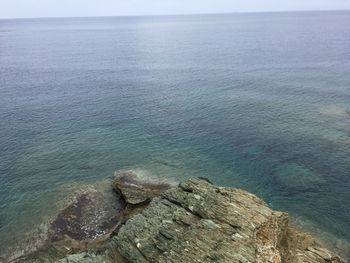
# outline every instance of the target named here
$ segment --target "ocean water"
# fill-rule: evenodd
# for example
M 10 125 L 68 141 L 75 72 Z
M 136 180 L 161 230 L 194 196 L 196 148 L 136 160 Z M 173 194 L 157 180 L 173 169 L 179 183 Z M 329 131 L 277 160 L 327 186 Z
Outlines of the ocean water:
M 264 199 L 272 208 L 287 211 L 297 220 L 344 241 L 350 240 L 350 12 L 305 12 L 301 13 L 281 13 L 143 17 L 0 20 L 0 250 L 19 241 L 24 233 L 33 229 L 45 217 L 55 213 L 58 202 L 66 197 L 77 187 L 110 178 L 116 170 L 131 169 L 146 177 L 177 181 L 194 176 L 204 176 L 221 185 L 238 187 L 251 191 Z

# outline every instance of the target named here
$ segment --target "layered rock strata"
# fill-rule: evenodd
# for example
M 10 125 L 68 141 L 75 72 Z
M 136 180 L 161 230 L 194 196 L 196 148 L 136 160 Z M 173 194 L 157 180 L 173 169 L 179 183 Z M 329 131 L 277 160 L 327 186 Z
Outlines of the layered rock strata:
M 288 226 L 288 214 L 271 210 L 262 200 L 251 194 L 242 190 L 215 186 L 204 180 L 195 178 L 182 183 L 177 187 L 166 191 L 159 197 L 154 198 L 148 207 L 141 213 L 128 220 L 112 240 L 114 245 L 127 260 L 140 263 L 153 262 L 167 263 L 174 262 L 237 262 L 244 263 L 255 262 L 260 263 L 271 262 L 275 263 L 282 262 L 298 263 L 303 262 L 342 262 L 340 258 L 318 245 L 316 241 L 306 234 L 296 232 Z
M 311 235 L 289 226 L 287 213 L 273 211 L 260 199 L 254 195 L 238 189 L 216 186 L 203 178 L 193 178 L 174 187 L 164 183 L 155 183 L 139 180 L 134 173 L 125 172 L 117 174 L 113 183 L 116 198 L 110 206 L 100 200 L 87 202 L 86 196 L 82 196 L 64 210 L 51 225 L 50 231 L 51 243 L 38 251 L 16 261 L 23 262 L 92 263 L 104 262 L 125 263 L 131 262 L 140 263 L 202 262 L 255 263 L 339 263 L 345 261 L 319 244 Z M 100 204 L 103 204 L 104 218 L 106 224 L 95 224 L 101 228 L 94 231 L 92 223 L 101 210 Z M 108 229 L 115 229 L 108 234 Z M 78 229 L 88 230 L 82 232 Z

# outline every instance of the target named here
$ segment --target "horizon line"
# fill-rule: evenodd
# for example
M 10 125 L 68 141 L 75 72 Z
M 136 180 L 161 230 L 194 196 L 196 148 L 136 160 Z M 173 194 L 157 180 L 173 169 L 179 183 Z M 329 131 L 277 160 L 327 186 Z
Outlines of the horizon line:
M 316 9 L 308 10 L 282 10 L 260 11 L 243 11 L 225 12 L 205 13 L 207 12 L 200 13 L 202 12 L 196 13 L 186 13 L 164 14 L 141 14 L 119 15 L 104 15 L 70 16 L 50 16 L 44 17 L 46 16 L 30 17 L 8 17 L 0 18 L 0 20 L 9 20 L 44 19 L 52 19 L 75 18 L 115 18 L 122 17 L 120 18 L 131 17 L 152 17 L 175 16 L 186 16 L 209 15 L 221 15 L 244 14 L 248 14 L 281 13 L 291 13 L 314 12 L 349 12 L 350 9 Z

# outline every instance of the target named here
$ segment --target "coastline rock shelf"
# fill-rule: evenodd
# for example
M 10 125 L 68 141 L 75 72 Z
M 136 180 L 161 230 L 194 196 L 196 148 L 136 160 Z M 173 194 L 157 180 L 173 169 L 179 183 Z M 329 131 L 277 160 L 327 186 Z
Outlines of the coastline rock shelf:
M 85 251 L 68 249 L 63 257 L 56 245 L 55 252 L 56 257 L 54 261 L 52 255 L 53 246 L 34 253 L 22 260 L 24 262 L 58 262 L 62 263 L 75 262 L 133 262 L 137 263 L 156 262 L 162 263 L 181 262 L 196 262 L 263 263 L 267 262 L 276 263 L 300 263 L 304 262 L 317 263 L 336 263 L 344 261 L 326 249 L 321 247 L 312 236 L 288 225 L 288 214 L 271 210 L 263 201 L 252 194 L 238 189 L 215 186 L 203 178 L 193 178 L 174 187 L 164 184 L 155 184 L 139 181 L 133 173 L 122 173 L 116 177 L 113 185 L 117 194 L 122 197 L 125 207 L 120 221 L 109 238 L 100 243 L 96 243 Z

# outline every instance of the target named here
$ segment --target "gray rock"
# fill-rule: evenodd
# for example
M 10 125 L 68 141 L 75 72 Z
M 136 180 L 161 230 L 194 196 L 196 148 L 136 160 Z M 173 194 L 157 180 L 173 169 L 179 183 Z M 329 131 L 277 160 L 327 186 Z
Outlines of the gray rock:
M 115 257 L 113 257 L 108 253 L 102 254 L 88 253 L 84 252 L 82 253 L 69 255 L 66 257 L 56 262 L 57 263 L 127 263 L 124 259 L 119 256 Z
M 328 251 L 314 246 L 308 247 L 303 247 L 304 243 L 297 246 L 288 243 L 295 241 L 289 239 L 288 214 L 271 210 L 263 201 L 251 194 L 241 190 L 214 186 L 204 180 L 196 178 L 183 183 L 178 187 L 167 190 L 159 197 L 154 198 L 147 208 L 141 213 L 128 220 L 124 226 L 120 229 L 117 236 L 113 237 L 111 244 L 116 249 L 129 261 L 138 263 L 149 262 L 169 263 L 174 262 L 259 262 L 288 262 L 292 263 L 305 262 L 341 262 L 340 258 Z
M 166 184 L 146 182 L 138 179 L 134 173 L 123 173 L 117 175 L 113 185 L 117 193 L 125 200 L 126 206 L 123 212 L 122 220 L 125 224 L 119 228 L 108 238 L 101 242 L 92 241 L 86 242 L 77 238 L 62 242 L 56 242 L 19 262 L 95 263 L 102 262 L 124 263 L 128 262 L 143 263 L 207 262 L 252 263 L 337 263 L 344 262 L 340 258 L 324 248 L 310 235 L 289 226 L 287 213 L 273 211 L 260 199 L 254 195 L 238 189 L 221 187 L 216 186 L 201 178 L 191 179 L 172 188 Z M 100 218 L 89 213 L 89 208 L 93 211 L 98 211 L 100 199 L 95 199 L 92 194 L 88 200 L 78 198 L 73 207 L 69 207 L 61 213 L 60 221 L 63 228 L 70 231 L 78 231 L 80 225 L 88 225 L 92 232 L 94 225 L 88 222 L 95 222 L 98 230 Z M 81 221 L 76 207 L 80 207 L 85 211 Z M 102 202 L 102 209 L 109 211 L 108 206 Z M 109 216 L 101 218 L 108 221 Z
M 159 183 L 149 182 L 141 179 L 134 173 L 130 171 L 120 172 L 115 174 L 114 184 L 114 188 L 116 192 L 122 195 L 127 204 L 134 205 L 141 205 L 146 204 L 154 197 L 160 195 L 160 193 L 170 188 L 170 185 L 165 183 Z

